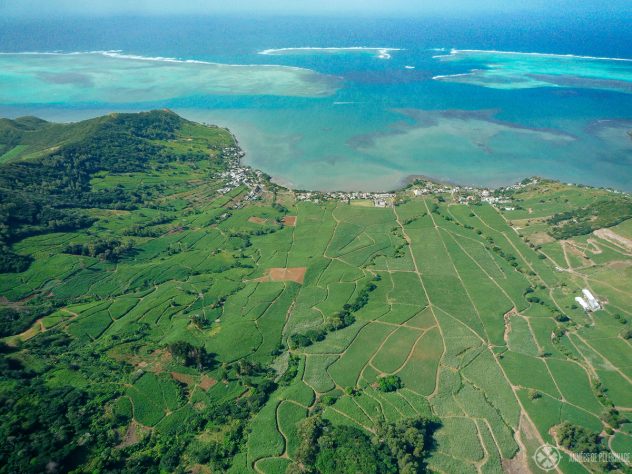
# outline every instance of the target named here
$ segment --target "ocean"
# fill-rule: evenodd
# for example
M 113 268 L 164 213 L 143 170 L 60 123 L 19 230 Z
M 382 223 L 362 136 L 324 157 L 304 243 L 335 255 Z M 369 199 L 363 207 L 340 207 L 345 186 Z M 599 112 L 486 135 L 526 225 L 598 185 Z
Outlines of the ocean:
M 415 175 L 467 185 L 500 186 L 534 175 L 565 181 L 632 191 L 632 25 L 632 12 L 626 17 L 610 17 L 606 12 L 597 16 L 480 15 L 467 17 L 383 18 L 360 16 L 355 18 L 301 17 L 160 17 L 64 18 L 35 21 L 0 19 L 0 117 L 37 115 L 50 120 L 73 121 L 111 112 L 169 108 L 190 119 L 231 128 L 246 152 L 245 163 L 265 171 L 280 183 L 299 189 L 338 190 L 391 190 Z

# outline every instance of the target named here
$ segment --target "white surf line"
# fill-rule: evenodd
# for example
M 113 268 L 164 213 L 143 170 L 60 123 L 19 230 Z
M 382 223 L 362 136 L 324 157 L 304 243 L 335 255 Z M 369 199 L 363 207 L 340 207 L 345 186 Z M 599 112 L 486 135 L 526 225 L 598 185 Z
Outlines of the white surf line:
M 601 57 L 567 54 L 546 53 L 530 52 L 505 51 L 489 50 L 462 49 L 452 49 L 449 54 L 433 56 L 433 58 L 439 58 L 452 57 L 461 53 L 483 53 L 509 55 L 523 55 L 541 57 L 543 57 L 577 59 L 581 59 L 605 61 L 611 61 L 632 62 L 632 59 L 624 58 Z
M 154 57 L 138 55 L 124 54 L 120 52 L 113 52 L 108 51 L 104 52 L 101 52 L 102 55 L 114 58 L 147 61 L 187 64 L 193 64 L 210 65 L 224 67 L 241 67 L 250 68 L 263 67 L 284 69 L 315 72 L 310 69 L 301 67 L 269 64 L 231 64 L 189 59 L 183 59 L 164 57 Z
M 470 76 L 474 75 L 474 71 L 471 71 L 473 72 L 448 75 L 437 75 L 432 77 L 433 80 L 440 80 L 449 78 L 462 77 Z
M 301 51 L 315 51 L 338 52 L 350 51 L 353 52 L 359 52 L 363 51 L 376 52 L 379 59 L 391 59 L 392 57 L 391 52 L 399 51 L 403 51 L 403 49 L 397 48 L 373 47 L 293 47 L 295 48 L 290 47 L 286 48 L 267 49 L 259 52 L 257 54 L 266 55 L 284 54 L 284 52 Z
M 192 64 L 209 65 L 221 67 L 235 67 L 254 68 L 259 67 L 274 68 L 310 72 L 320 74 L 311 69 L 294 66 L 271 64 L 231 64 L 189 59 L 180 59 L 176 58 L 155 56 L 156 57 L 130 54 L 126 54 L 119 50 L 102 50 L 97 51 L 85 51 L 63 52 L 58 51 L 48 52 L 0 52 L 0 56 L 28 55 L 35 56 L 39 55 L 58 56 L 98 55 L 115 59 L 170 63 L 181 64 Z

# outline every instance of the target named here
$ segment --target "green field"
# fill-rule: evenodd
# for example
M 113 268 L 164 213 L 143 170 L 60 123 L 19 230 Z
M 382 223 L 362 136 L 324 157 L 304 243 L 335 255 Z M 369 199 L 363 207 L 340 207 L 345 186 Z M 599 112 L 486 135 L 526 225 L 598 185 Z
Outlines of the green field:
M 0 449 L 0 463 L 37 471 L 53 453 L 66 463 L 81 456 L 82 472 L 139 466 L 141 461 L 169 473 L 177 465 L 198 472 L 248 472 L 283 473 L 304 461 L 304 420 L 323 419 L 335 427 L 352 427 L 370 438 L 403 421 L 431 417 L 438 421 L 433 448 L 423 455 L 426 465 L 437 472 L 503 472 L 509 464 L 519 472 L 534 471 L 529 459 L 541 443 L 559 443 L 555 428 L 566 421 L 600 435 L 602 444 L 622 453 L 629 448 L 632 401 L 632 251 L 607 234 L 591 232 L 557 240 L 551 216 L 584 208 L 597 199 L 614 199 L 608 192 L 544 181 L 503 192 L 518 208 L 508 212 L 486 203 L 459 204 L 454 193 L 414 197 L 408 188 L 399 192 L 395 207 L 380 209 L 333 199 L 298 203 L 294 193 L 249 172 L 261 189 L 256 200 L 250 200 L 247 183 L 220 193 L 235 149 L 232 136 L 225 130 L 183 122 L 164 133 L 164 112 L 145 130 L 137 147 L 158 147 L 143 165 L 114 163 L 116 170 L 87 168 L 80 202 L 69 202 L 64 215 L 47 205 L 49 190 L 37 188 L 33 204 L 61 220 L 90 217 L 79 225 L 35 224 L 5 218 L 12 230 L 2 238 L 6 266 L 20 264 L 20 271 L 0 273 L 2 324 L 2 427 L 23 446 L 31 446 L 41 435 L 36 420 L 58 416 L 61 435 L 38 452 L 31 447 L 19 452 L 22 460 Z M 34 134 L 1 145 L 0 185 L 5 185 L 19 162 L 45 159 L 46 149 L 84 143 L 105 124 L 115 127 L 122 118 L 112 117 L 70 127 L 27 121 Z M 604 309 L 586 315 L 574 301 L 588 287 L 604 305 Z M 629 219 L 609 229 L 625 239 L 632 235 Z M 564 460 L 562 472 L 579 472 L 583 468 Z M 90 428 L 99 432 L 91 443 L 82 442 Z M 386 389 L 383 381 L 392 376 L 400 385 Z M 296 226 L 282 223 L 285 216 L 296 216 Z M 43 400 L 56 399 L 52 415 Z M 84 420 L 69 417 L 81 406 Z M 100 200 L 115 192 L 120 201 Z M 21 389 L 19 404 L 12 393 Z

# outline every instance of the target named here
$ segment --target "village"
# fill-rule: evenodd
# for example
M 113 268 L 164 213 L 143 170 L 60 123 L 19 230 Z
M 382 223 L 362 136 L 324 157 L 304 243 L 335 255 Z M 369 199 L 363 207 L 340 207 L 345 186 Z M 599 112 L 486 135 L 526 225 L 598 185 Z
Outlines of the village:
M 221 150 L 222 156 L 228 160 L 228 169 L 218 175 L 225 180 L 224 186 L 217 191 L 221 194 L 225 194 L 240 186 L 247 186 L 250 190 L 248 194 L 244 199 L 246 201 L 255 201 L 261 198 L 266 179 L 265 175 L 261 171 L 252 169 L 251 167 L 241 165 L 241 160 L 246 154 L 238 147 L 226 147 Z
M 338 201 L 379 208 L 393 207 L 401 199 L 410 196 L 418 197 L 430 195 L 451 195 L 454 202 L 462 204 L 469 203 L 485 202 L 507 211 L 516 209 L 511 204 L 511 200 L 506 195 L 506 191 L 513 191 L 538 183 L 537 177 L 513 185 L 495 190 L 470 186 L 460 186 L 434 182 L 429 180 L 416 180 L 401 191 L 395 192 L 333 191 L 329 192 L 311 191 L 294 191 L 296 201 L 319 203 L 329 201 Z M 228 147 L 221 150 L 223 155 L 228 161 L 228 169 L 218 175 L 225 180 L 224 186 L 217 191 L 223 195 L 240 186 L 246 186 L 251 190 L 243 200 L 252 201 L 259 200 L 269 181 L 269 177 L 262 172 L 241 164 L 241 160 L 245 154 L 239 147 Z

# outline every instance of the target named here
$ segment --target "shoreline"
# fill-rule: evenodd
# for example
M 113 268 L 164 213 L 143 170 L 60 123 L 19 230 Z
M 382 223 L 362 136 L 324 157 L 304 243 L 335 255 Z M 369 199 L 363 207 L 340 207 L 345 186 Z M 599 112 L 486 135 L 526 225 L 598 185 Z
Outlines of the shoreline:
M 461 183 L 455 180 L 435 178 L 421 174 L 413 174 L 401 179 L 396 187 L 388 189 L 372 191 L 367 191 L 360 188 L 352 190 L 333 190 L 325 191 L 316 189 L 302 188 L 296 188 L 291 186 L 288 181 L 276 176 L 272 176 L 260 169 L 247 165 L 241 165 L 254 171 L 258 171 L 269 177 L 271 182 L 278 187 L 295 193 L 334 194 L 351 194 L 355 193 L 378 194 L 398 193 L 406 190 L 417 181 L 431 183 L 437 185 L 450 187 L 456 190 L 495 191 L 510 188 L 519 184 L 523 181 L 537 179 L 543 182 L 559 183 L 561 185 L 600 190 L 623 196 L 632 196 L 632 192 L 625 191 L 609 187 L 600 187 L 587 184 L 571 182 L 565 182 L 561 180 L 536 175 L 522 178 L 509 184 L 485 186 Z
M 404 191 L 414 185 L 416 181 L 431 183 L 435 185 L 450 187 L 454 190 L 491 191 L 503 190 L 514 187 L 527 180 L 545 182 L 557 183 L 568 186 L 600 190 L 628 197 L 632 195 L 632 191 L 626 191 L 610 187 L 592 185 L 573 182 L 565 182 L 561 180 L 538 175 L 526 176 L 511 183 L 486 186 L 462 183 L 455 180 L 434 177 L 423 174 L 410 174 L 400 179 L 396 186 L 389 189 L 367 191 L 360 188 L 352 190 L 323 190 L 295 187 L 287 180 L 279 176 L 270 175 L 266 171 L 242 162 L 247 153 L 240 145 L 236 135 L 230 129 L 226 128 L 234 139 L 236 145 L 242 153 L 237 165 L 255 172 L 259 172 L 268 178 L 275 186 L 294 193 L 308 193 L 326 195 L 355 194 L 359 193 L 380 195 L 381 194 L 395 194 Z
M 300 188 L 292 184 L 290 180 L 277 175 L 273 175 L 261 168 L 244 162 L 244 158 L 249 154 L 249 150 L 242 146 L 237 134 L 230 126 L 219 123 L 212 123 L 196 118 L 187 118 L 186 110 L 178 110 L 177 114 L 186 120 L 206 125 L 212 125 L 227 130 L 232 137 L 236 145 L 245 155 L 238 160 L 238 166 L 259 172 L 268 177 L 271 182 L 281 188 L 295 192 L 306 192 L 326 194 L 331 193 L 372 193 L 376 194 L 401 192 L 418 179 L 436 184 L 450 186 L 456 188 L 465 188 L 481 190 L 495 190 L 509 187 L 535 176 L 546 181 L 557 182 L 568 185 L 602 190 L 621 195 L 632 196 L 632 190 L 628 191 L 610 186 L 601 186 L 572 181 L 568 181 L 544 175 L 537 175 L 525 176 L 503 184 L 484 185 L 476 184 L 468 184 L 455 179 L 443 178 L 438 178 L 422 173 L 413 173 L 404 176 L 391 186 L 386 186 L 377 190 L 367 191 L 360 187 L 350 190 L 333 189 L 325 191 L 314 188 Z M 65 120 L 59 117 L 53 118 L 48 114 L 46 108 L 32 114 L 21 115 L 20 113 L 14 113 L 7 115 L 0 115 L 0 118 L 14 119 L 26 116 L 38 117 L 52 123 L 74 123 L 112 113 L 138 113 L 144 110 L 127 110 L 123 109 L 113 110 L 100 110 L 88 109 Z M 632 141 L 632 131 L 628 131 L 629 136 Z M 68 111 L 72 114 L 78 111 Z

